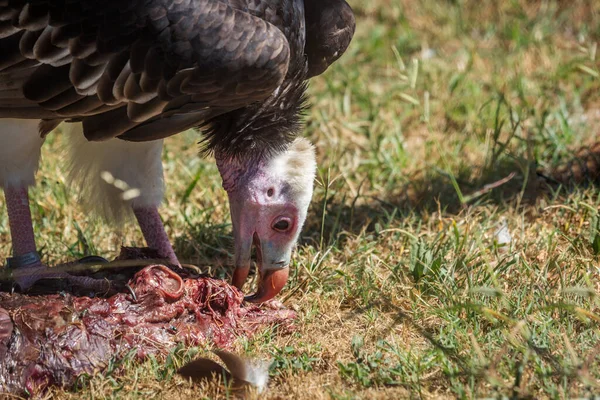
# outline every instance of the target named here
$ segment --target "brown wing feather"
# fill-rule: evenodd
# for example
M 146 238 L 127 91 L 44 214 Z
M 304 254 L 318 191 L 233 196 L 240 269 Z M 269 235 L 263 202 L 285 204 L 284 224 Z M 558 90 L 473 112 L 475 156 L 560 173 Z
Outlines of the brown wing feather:
M 208 117 L 265 99 L 283 80 L 287 71 L 290 55 L 288 41 L 283 32 L 266 20 L 287 0 L 266 1 L 261 14 L 254 9 L 254 15 L 218 0 L 194 0 L 183 2 L 164 0 L 86 0 L 63 2 L 44 2 L 24 0 L 0 2 L 0 99 L 4 90 L 21 90 L 22 96 L 11 104 L 0 103 L 0 117 L 83 120 L 86 137 L 91 140 L 102 140 L 117 136 L 131 140 L 149 140 L 170 135 L 201 123 Z M 26 62 L 31 67 L 15 81 L 14 69 Z M 10 78 L 13 88 L 4 88 Z
M 225 379 L 230 380 L 232 375 L 221 365 L 207 358 L 199 358 L 188 363 L 178 370 L 178 373 L 185 378 L 191 379 L 194 381 L 199 381 L 211 379 L 215 377 L 225 376 Z M 0 340 L 3 339 L 2 333 L 4 332 L 0 328 Z M 0 325 L 3 321 L 0 313 Z M 9 336 L 8 334 L 3 336 Z
M 305 0 L 305 15 L 307 28 L 306 45 L 305 50 L 308 61 L 308 77 L 319 75 L 325 71 L 329 66 L 343 55 L 350 43 L 355 31 L 355 18 L 352 10 L 345 0 Z

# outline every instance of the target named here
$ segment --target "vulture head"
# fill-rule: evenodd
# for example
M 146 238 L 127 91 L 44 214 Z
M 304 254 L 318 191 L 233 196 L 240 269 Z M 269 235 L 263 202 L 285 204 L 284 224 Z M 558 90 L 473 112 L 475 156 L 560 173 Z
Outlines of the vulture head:
M 298 42 L 290 41 L 291 53 L 287 73 L 279 86 L 264 100 L 217 116 L 206 122 L 204 129 L 206 149 L 213 151 L 229 198 L 235 245 L 233 285 L 241 289 L 247 278 L 251 264 L 252 247 L 254 247 L 257 266 L 260 277 L 257 292 L 245 299 L 254 302 L 268 301 L 279 293 L 288 279 L 291 254 L 306 218 L 312 194 L 316 168 L 315 150 L 308 140 L 298 137 L 302 127 L 301 116 L 306 107 L 307 79 L 322 73 L 345 52 L 354 33 L 355 25 L 352 10 L 344 0 L 304 0 L 306 18 L 305 39 Z
M 316 169 L 315 153 L 312 144 L 307 139 L 297 138 L 285 149 L 253 164 L 235 162 L 230 159 L 224 160 L 217 157 L 217 162 L 229 199 L 235 244 L 235 270 L 232 284 L 241 289 L 248 275 L 251 263 L 251 252 L 254 245 L 260 280 L 257 293 L 247 298 L 248 301 L 262 302 L 270 299 L 277 295 L 286 283 L 288 277 L 291 254 L 307 215 L 307 211 L 311 200 Z

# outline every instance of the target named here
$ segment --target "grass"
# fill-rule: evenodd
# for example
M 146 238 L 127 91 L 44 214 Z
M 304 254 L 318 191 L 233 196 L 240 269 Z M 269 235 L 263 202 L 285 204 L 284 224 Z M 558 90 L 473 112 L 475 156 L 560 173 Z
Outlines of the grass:
M 320 169 L 311 209 L 282 299 L 299 312 L 298 331 L 288 336 L 276 336 L 270 330 L 252 339 L 240 339 L 236 350 L 252 357 L 273 358 L 272 379 L 266 398 L 364 399 L 391 398 L 589 398 L 600 392 L 600 200 L 596 185 L 550 186 L 537 177 L 536 170 L 550 171 L 571 159 L 579 146 L 595 143 L 600 117 L 600 77 L 596 51 L 600 37 L 599 8 L 597 1 L 377 0 L 369 2 L 351 1 L 357 16 L 357 31 L 349 52 L 323 76 L 313 80 L 310 89 L 313 107 L 307 114 L 306 134 L 318 147 Z M 167 141 L 164 159 L 168 190 L 162 214 L 182 260 L 200 265 L 218 277 L 226 277 L 232 239 L 226 200 L 214 162 L 196 157 L 198 134 L 189 132 Z M 144 244 L 134 225 L 108 227 L 84 214 L 67 188 L 59 154 L 61 136 L 49 138 L 32 204 L 38 237 L 46 260 L 62 261 L 90 253 L 114 256 L 121 244 Z M 233 395 L 216 383 L 193 386 L 174 375 L 177 365 L 206 349 L 177 349 L 165 360 L 123 361 L 102 374 L 82 380 L 81 387 L 70 391 L 54 390 L 48 395 L 58 398 L 229 398 Z M 0 216 L 0 254 L 9 254 L 8 223 L 5 215 Z M 501 228 L 510 233 L 510 242 L 496 232 Z

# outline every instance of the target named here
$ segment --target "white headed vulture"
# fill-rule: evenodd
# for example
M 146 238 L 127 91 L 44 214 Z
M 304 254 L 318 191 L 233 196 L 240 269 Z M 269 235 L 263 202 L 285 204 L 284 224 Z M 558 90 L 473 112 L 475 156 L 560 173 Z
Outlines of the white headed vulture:
M 307 215 L 316 167 L 314 151 L 308 140 L 297 138 L 306 101 L 306 79 L 319 74 L 344 53 L 354 33 L 354 15 L 345 0 L 0 0 L 0 185 L 4 189 L 14 253 L 6 265 L 14 270 L 16 284 L 24 291 L 41 278 L 58 276 L 42 264 L 36 248 L 29 207 L 28 187 L 33 185 L 44 137 L 61 122 L 80 124 L 69 136 L 72 152 L 71 178 L 82 190 L 86 205 L 98 207 L 107 217 L 118 218 L 133 210 L 148 245 L 177 265 L 177 258 L 166 235 L 157 210 L 164 193 L 161 154 L 163 139 L 196 126 L 202 131 L 203 152 L 214 154 L 229 199 L 235 244 L 235 269 L 233 284 L 241 288 L 249 271 L 252 245 L 256 246 L 260 279 L 258 292 L 248 300 L 259 302 L 274 297 L 285 284 L 292 250 Z M 127 202 L 99 176 L 105 172 L 141 191 L 139 196 Z M 77 281 L 77 277 L 62 274 L 63 278 Z

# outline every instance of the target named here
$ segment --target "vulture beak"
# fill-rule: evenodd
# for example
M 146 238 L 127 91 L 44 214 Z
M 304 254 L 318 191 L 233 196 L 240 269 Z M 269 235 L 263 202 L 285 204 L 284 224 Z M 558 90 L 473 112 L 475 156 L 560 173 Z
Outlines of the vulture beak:
M 235 269 L 232 279 L 232 284 L 241 290 L 248 276 L 252 260 L 252 248 L 254 247 L 257 270 L 259 277 L 257 293 L 246 297 L 246 301 L 257 303 L 265 302 L 277 296 L 285 285 L 289 276 L 289 267 L 292 253 L 305 220 L 312 195 L 316 166 L 314 147 L 305 139 L 296 139 L 286 151 L 260 160 L 251 160 L 245 163 L 229 158 L 217 156 L 217 164 L 223 180 L 223 186 L 227 191 L 229 199 L 235 245 Z
M 273 298 L 284 288 L 289 276 L 289 266 L 293 247 L 295 243 L 290 243 L 292 245 L 280 247 L 275 243 L 268 241 L 262 244 L 257 234 L 255 234 L 253 240 L 256 251 L 257 265 L 260 266 L 258 271 L 260 278 L 257 292 L 253 295 L 247 297 L 246 301 L 259 303 Z
M 296 212 L 294 208 L 287 205 L 280 206 L 260 204 L 242 200 L 238 202 L 234 197 L 230 195 L 230 202 L 235 241 L 235 269 L 232 280 L 232 284 L 241 290 L 248 277 L 251 265 L 252 248 L 254 247 L 256 265 L 259 278 L 257 292 L 245 298 L 246 301 L 257 303 L 265 302 L 275 297 L 283 288 L 287 282 L 292 251 L 296 241 L 296 237 L 293 224 L 287 221 L 293 221 Z M 285 220 L 289 224 L 286 230 L 282 232 L 272 229 L 271 214 L 276 215 L 275 219 Z

